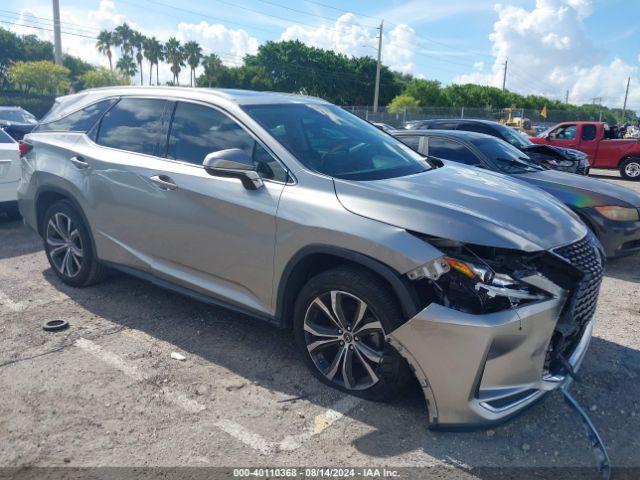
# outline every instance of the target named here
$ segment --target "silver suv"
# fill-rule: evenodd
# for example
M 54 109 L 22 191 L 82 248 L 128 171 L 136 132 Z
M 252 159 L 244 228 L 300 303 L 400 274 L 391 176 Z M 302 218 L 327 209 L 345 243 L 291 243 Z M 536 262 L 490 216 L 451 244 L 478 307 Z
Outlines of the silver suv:
M 118 269 L 204 301 L 227 306 L 293 330 L 308 366 L 321 381 L 341 390 L 370 399 L 390 399 L 415 375 L 426 395 L 431 426 L 482 425 L 505 419 L 567 381 L 583 359 L 591 336 L 593 316 L 604 266 L 599 246 L 576 216 L 547 194 L 500 175 L 421 157 L 397 140 L 338 107 L 318 99 L 292 95 L 228 90 L 120 87 L 92 90 L 61 98 L 22 145 L 22 178 L 19 188 L 19 205 L 26 222 L 42 236 L 51 267 L 64 283 L 82 288 L 99 280 L 107 267 Z

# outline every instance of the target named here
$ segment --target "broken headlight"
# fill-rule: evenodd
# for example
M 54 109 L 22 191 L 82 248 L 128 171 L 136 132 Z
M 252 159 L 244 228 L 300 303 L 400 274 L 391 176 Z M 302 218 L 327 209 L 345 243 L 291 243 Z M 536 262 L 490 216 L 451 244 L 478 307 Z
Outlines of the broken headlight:
M 428 283 L 431 299 L 448 307 L 471 313 L 488 313 L 508 309 L 523 304 L 548 298 L 548 294 L 519 279 L 536 273 L 524 253 L 462 244 L 446 241 L 435 241 L 430 238 L 430 242 L 446 254 L 407 273 L 409 279 Z

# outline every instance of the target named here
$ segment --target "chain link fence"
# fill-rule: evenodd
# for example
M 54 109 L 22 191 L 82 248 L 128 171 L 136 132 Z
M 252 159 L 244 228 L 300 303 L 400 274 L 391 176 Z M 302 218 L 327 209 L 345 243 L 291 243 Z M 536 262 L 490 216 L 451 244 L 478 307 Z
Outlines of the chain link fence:
M 505 109 L 450 107 L 421 107 L 406 109 L 399 113 L 392 113 L 385 107 L 380 107 L 376 113 L 371 107 L 363 106 L 347 106 L 342 107 L 367 121 L 385 123 L 398 128 L 408 121 L 441 118 L 459 118 L 480 119 L 496 121 L 507 119 L 508 115 Z M 600 121 L 599 113 L 574 112 L 559 110 L 548 110 L 546 119 L 540 115 L 540 111 L 529 109 L 511 109 L 511 116 L 529 119 L 531 124 L 546 127 L 550 127 L 560 122 L 571 121 Z

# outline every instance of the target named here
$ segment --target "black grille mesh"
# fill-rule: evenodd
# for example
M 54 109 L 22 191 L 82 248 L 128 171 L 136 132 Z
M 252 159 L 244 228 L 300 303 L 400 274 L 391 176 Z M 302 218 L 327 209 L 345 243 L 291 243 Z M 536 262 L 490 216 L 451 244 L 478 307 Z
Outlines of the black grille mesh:
M 592 318 L 595 311 L 605 266 L 604 255 L 599 249 L 596 238 L 590 233 L 581 240 L 570 245 L 555 249 L 555 253 L 583 272 L 584 276 L 574 291 L 570 301 L 571 315 L 574 322 L 581 326 L 585 325 Z

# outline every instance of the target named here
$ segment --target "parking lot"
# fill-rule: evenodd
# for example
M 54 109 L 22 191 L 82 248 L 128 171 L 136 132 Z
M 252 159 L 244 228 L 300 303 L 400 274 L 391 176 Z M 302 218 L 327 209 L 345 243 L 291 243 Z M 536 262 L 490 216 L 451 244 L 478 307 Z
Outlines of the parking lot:
M 462 477 L 475 467 L 592 466 L 595 460 L 578 418 L 565 404 L 558 391 L 508 423 L 490 430 L 460 433 L 428 431 L 425 406 L 418 387 L 410 389 L 403 399 L 391 404 L 378 404 L 337 393 L 312 378 L 299 358 L 290 334 L 241 315 L 185 298 L 123 274 L 112 274 L 104 283 L 81 291 L 61 284 L 50 269 L 37 236 L 17 222 L 0 223 L 0 413 L 0 466 L 143 466 L 352 466 L 363 467 L 442 466 Z M 607 447 L 614 467 L 640 467 L 640 256 L 609 262 L 599 303 L 595 336 L 581 372 L 584 381 L 571 387 L 574 395 L 587 408 Z M 46 321 L 59 318 L 68 320 L 71 328 L 57 333 L 45 333 L 41 327 Z M 640 191 L 640 183 L 624 182 L 612 173 L 600 172 L 605 179 Z M 172 351 L 185 356 L 184 360 L 173 359 Z

